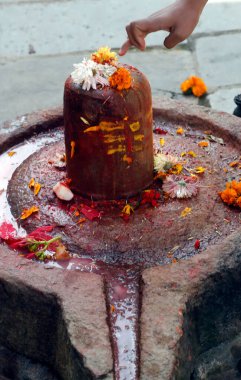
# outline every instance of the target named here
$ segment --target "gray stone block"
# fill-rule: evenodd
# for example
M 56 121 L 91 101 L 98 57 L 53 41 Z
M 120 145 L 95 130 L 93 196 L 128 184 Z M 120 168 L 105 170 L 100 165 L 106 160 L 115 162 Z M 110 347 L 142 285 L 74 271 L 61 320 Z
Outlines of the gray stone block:
M 201 38 L 197 40 L 196 47 L 197 58 L 199 66 L 199 71 L 204 80 L 205 80 L 208 87 L 213 88 L 229 85 L 234 85 L 241 84 L 240 66 L 241 58 L 241 33 L 235 33 L 233 34 L 228 34 L 221 36 Z

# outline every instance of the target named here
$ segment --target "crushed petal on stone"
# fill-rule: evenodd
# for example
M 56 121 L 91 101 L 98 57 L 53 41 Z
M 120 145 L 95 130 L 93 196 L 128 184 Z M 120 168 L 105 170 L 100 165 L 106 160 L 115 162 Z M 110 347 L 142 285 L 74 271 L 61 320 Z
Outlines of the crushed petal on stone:
M 59 199 L 66 201 L 69 201 L 73 199 L 74 195 L 70 189 L 64 184 L 62 182 L 59 182 L 53 187 L 53 191 Z

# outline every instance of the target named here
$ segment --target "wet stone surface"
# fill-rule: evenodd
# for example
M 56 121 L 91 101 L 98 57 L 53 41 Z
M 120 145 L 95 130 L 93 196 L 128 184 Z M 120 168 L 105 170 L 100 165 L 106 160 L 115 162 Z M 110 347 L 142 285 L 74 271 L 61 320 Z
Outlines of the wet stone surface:
M 205 336 L 209 322 L 215 326 L 215 336 L 220 336 L 220 348 L 225 338 L 225 334 L 221 335 L 221 326 L 226 322 L 229 331 L 234 332 L 229 343 L 233 353 L 227 355 L 230 366 L 225 367 L 223 374 L 237 373 L 239 358 L 239 314 L 228 322 L 220 306 L 232 307 L 239 284 L 240 273 L 237 269 L 240 261 L 240 211 L 224 206 L 217 192 L 225 188 L 225 181 L 240 177 L 240 169 L 228 165 L 240 156 L 241 129 L 239 120 L 224 114 L 167 100 L 161 98 L 154 110 L 155 127 L 163 129 L 167 132 L 164 136 L 155 134 L 155 149 L 180 157 L 182 152 L 194 151 L 197 156 L 184 155 L 181 160 L 187 172 L 198 166 L 206 167 L 205 173 L 199 176 L 199 191 L 197 196 L 187 200 L 168 200 L 164 197 L 160 183 L 156 182 L 152 188 L 160 191 L 161 197 L 156 208 L 146 205 L 137 207 L 128 224 L 119 216 L 126 200 L 111 202 L 97 202 L 77 196 L 71 203 L 66 204 L 56 199 L 51 188 L 58 181 L 66 178 L 65 169 L 56 169 L 52 162 L 57 153 L 64 153 L 61 112 L 54 117 L 55 125 L 60 125 L 54 131 L 37 136 L 14 148 L 4 135 L 4 147 L 11 147 L 16 153 L 11 158 L 6 154 L 1 156 L 3 186 L 0 196 L 4 217 L 13 223 L 20 222 L 19 217 L 23 209 L 37 204 L 41 210 L 20 224 L 27 232 L 46 224 L 56 224 L 55 232 L 61 234 L 73 256 L 70 261 L 54 263 L 50 262 L 40 265 L 20 258 L 15 253 L 1 252 L 0 278 L 21 279 L 24 284 L 39 287 L 44 295 L 47 291 L 56 293 L 63 306 L 63 318 L 67 326 L 67 335 L 76 351 L 85 358 L 85 367 L 92 372 L 82 378 L 100 378 L 122 380 L 138 379 L 145 380 L 188 380 L 199 376 L 200 368 L 211 374 L 221 370 L 206 361 L 205 352 L 213 349 L 214 341 L 210 340 L 201 351 L 197 341 Z M 93 207 L 103 214 L 100 220 L 78 224 L 71 206 L 77 205 Z M 102 328 L 88 320 L 88 315 L 99 317 L 95 310 L 95 299 L 90 292 L 101 300 L 100 311 Z M 206 150 L 198 146 L 198 142 L 208 138 L 206 132 L 224 140 L 224 145 L 212 140 Z M 29 180 L 33 177 L 44 186 L 35 197 L 28 187 Z M 61 360 L 64 380 L 76 379 L 63 372 L 70 357 L 66 355 Z M 215 300 L 217 309 L 217 324 L 215 313 L 210 316 L 208 308 Z M 100 342 L 96 338 L 95 327 L 106 334 Z M 93 277 L 94 283 L 82 272 L 92 272 L 102 276 Z M 27 117 L 25 121 L 25 131 L 34 126 Z M 181 213 L 188 206 L 192 212 L 181 218 Z M 185 131 L 185 135 L 177 135 L 176 131 L 181 125 Z M 127 201 L 135 205 L 140 200 L 138 196 Z M 114 376 L 110 356 L 110 341 L 114 363 Z M 200 249 L 194 249 L 195 239 L 200 239 Z M 109 335 L 107 339 L 105 322 L 106 315 L 109 326 Z M 214 348 L 213 357 L 218 360 L 220 355 Z M 13 335 L 12 345 L 19 344 L 18 339 Z M 19 307 L 10 297 L 9 305 Z M 71 369 L 80 362 L 74 358 Z M 160 137 L 165 139 L 165 144 L 160 147 Z M 227 290 L 224 300 L 222 289 L 223 285 Z M 37 266 L 41 272 L 36 278 L 35 273 Z M 95 289 L 104 290 L 104 294 L 97 293 Z M 201 319 L 206 323 L 194 324 Z M 41 120 L 48 119 L 41 113 Z M 86 280 L 87 294 L 83 286 Z M 172 265 L 159 265 L 172 262 Z M 106 304 L 103 308 L 104 296 Z M 96 343 L 100 350 L 96 351 Z M 50 360 L 50 368 L 54 363 Z M 33 357 L 26 352 L 27 357 Z M 7 201 L 6 190 L 10 207 Z
M 33 205 L 39 206 L 39 213 L 20 223 L 29 232 L 36 227 L 44 225 L 55 225 L 75 254 L 84 255 L 111 263 L 128 264 L 139 263 L 146 266 L 170 261 L 170 257 L 181 258 L 195 254 L 194 244 L 197 239 L 201 240 L 200 252 L 208 246 L 227 236 L 240 225 L 240 214 L 238 210 L 226 208 L 219 197 L 218 192 L 224 189 L 226 181 L 239 177 L 241 170 L 236 167 L 232 169 L 228 164 L 239 157 L 239 152 L 224 136 L 223 143 L 208 140 L 206 135 L 213 132 L 184 126 L 185 135 L 177 135 L 176 130 L 181 126 L 174 123 L 164 123 L 155 118 L 155 128 L 161 128 L 168 133 L 163 136 L 154 133 L 155 149 L 161 150 L 165 154 L 176 156 L 184 167 L 183 173 L 187 175 L 194 174 L 194 169 L 201 166 L 206 169 L 204 173 L 197 175 L 198 195 L 188 199 L 164 199 L 161 183 L 156 181 L 151 188 L 156 189 L 163 194 L 157 206 L 143 205 L 137 208 L 131 217 L 129 223 L 125 223 L 120 216 L 122 209 L 127 201 L 134 206 L 140 201 L 141 194 L 128 200 L 97 202 L 75 195 L 73 201 L 67 202 L 58 200 L 51 189 L 59 181 L 66 180 L 65 168 L 56 169 L 53 164 L 56 154 L 64 154 L 64 148 L 63 136 L 60 129 L 58 137 L 60 141 L 46 146 L 36 153 L 30 156 L 15 172 L 8 186 L 8 197 L 13 215 L 17 218 L 21 215 L 23 208 L 29 208 Z M 84 205 L 92 207 L 102 214 L 100 221 L 87 221 L 79 226 L 78 219 L 74 215 L 74 206 L 80 209 Z M 32 177 L 43 186 L 37 198 L 27 185 Z M 204 140 L 209 141 L 209 146 L 204 149 L 197 144 Z M 184 217 L 180 216 L 185 208 L 191 208 L 191 213 Z M 165 138 L 165 144 L 162 148 L 159 141 L 161 136 Z M 186 153 L 190 151 L 195 152 L 196 158 Z

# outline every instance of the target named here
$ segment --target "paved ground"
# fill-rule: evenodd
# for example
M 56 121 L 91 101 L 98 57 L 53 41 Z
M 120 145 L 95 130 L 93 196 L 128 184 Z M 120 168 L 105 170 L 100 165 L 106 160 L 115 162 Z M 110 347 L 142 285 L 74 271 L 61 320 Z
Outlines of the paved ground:
M 116 0 L 0 0 L 0 81 L 1 85 L 0 102 L 0 122 L 25 113 L 61 104 L 64 80 L 72 70 L 72 64 L 78 62 L 91 51 L 103 45 L 118 49 L 125 39 L 125 26 L 129 21 L 149 14 L 163 6 L 169 4 L 172 0 L 130 0 L 122 0 L 121 4 Z M 241 72 L 240 68 L 241 58 L 241 0 L 210 0 L 194 33 L 190 39 L 171 51 L 166 50 L 162 44 L 164 32 L 154 34 L 148 37 L 148 50 L 143 53 L 133 50 L 124 58 L 125 63 L 130 63 L 141 69 L 149 78 L 152 86 L 153 94 L 165 94 L 173 98 L 182 98 L 179 88 L 180 83 L 190 75 L 195 74 L 203 77 L 209 88 L 209 96 L 198 102 L 231 113 L 234 109 L 233 96 L 241 92 Z M 197 102 L 195 98 L 185 97 L 185 101 Z

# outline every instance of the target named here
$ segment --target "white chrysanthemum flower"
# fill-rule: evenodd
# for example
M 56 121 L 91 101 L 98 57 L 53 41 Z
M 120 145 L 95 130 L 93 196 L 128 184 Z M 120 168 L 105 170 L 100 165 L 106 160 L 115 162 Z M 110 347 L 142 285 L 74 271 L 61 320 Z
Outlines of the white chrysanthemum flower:
M 170 175 L 164 180 L 163 185 L 163 191 L 168 194 L 171 198 L 189 198 L 193 196 L 197 195 L 198 190 L 197 183 L 197 178 L 193 177 Z
M 116 67 L 106 64 L 105 65 L 99 64 L 91 60 L 84 59 L 81 63 L 73 65 L 75 69 L 71 74 L 72 80 L 73 78 L 74 83 L 78 84 L 82 84 L 82 90 L 90 90 L 91 88 L 96 89 L 98 84 L 102 86 L 109 86 L 108 78 L 118 69 Z
M 157 153 L 154 157 L 154 170 L 158 172 L 163 171 L 167 171 L 171 169 L 178 163 L 178 159 L 174 156 L 168 155 L 170 154 Z

